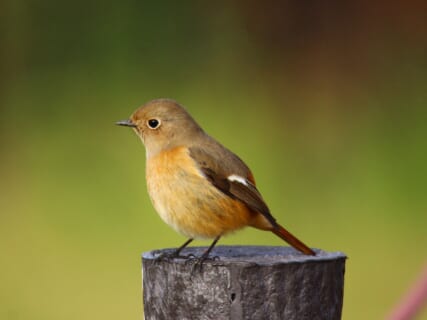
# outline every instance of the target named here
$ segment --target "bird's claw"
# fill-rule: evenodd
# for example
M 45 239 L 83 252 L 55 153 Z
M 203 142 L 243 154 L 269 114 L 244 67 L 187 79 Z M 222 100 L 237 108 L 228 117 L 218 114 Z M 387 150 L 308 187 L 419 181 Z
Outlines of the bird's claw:
M 203 263 L 206 261 L 217 261 L 220 259 L 219 256 L 209 257 L 209 255 L 208 254 L 204 254 L 199 257 L 195 257 L 193 254 L 192 257 L 186 260 L 186 263 L 192 265 L 191 274 L 194 274 L 194 271 L 198 269 L 199 272 L 201 272 L 203 268 Z
M 180 252 L 173 251 L 171 252 L 162 252 L 158 253 L 157 258 L 156 256 L 156 261 L 171 261 L 177 258 L 186 258 L 186 256 L 182 256 L 178 253 Z

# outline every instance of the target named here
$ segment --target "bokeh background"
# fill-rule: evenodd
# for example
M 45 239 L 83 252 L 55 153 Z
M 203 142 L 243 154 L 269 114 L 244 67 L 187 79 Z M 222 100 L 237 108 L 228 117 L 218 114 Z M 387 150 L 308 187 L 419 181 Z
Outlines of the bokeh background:
M 310 245 L 330 251 L 343 251 L 348 255 L 343 319 L 384 319 L 427 262 L 427 110 L 427 28 L 425 1 L 283 1 L 279 3 L 254 1 L 101 1 L 5 0 L 0 3 L 1 52 L 0 59 L 0 255 L 0 319 L 142 319 L 140 253 L 151 249 L 178 246 L 185 240 L 162 222 L 149 203 L 144 180 L 145 150 L 131 130 L 114 126 L 114 122 L 128 117 L 143 102 L 160 97 L 174 98 L 183 104 L 208 132 L 242 157 L 254 171 L 259 188 L 279 221 Z M 220 241 L 224 244 L 283 245 L 281 241 L 269 233 L 246 229 Z M 417 319 L 427 319 L 426 310 Z

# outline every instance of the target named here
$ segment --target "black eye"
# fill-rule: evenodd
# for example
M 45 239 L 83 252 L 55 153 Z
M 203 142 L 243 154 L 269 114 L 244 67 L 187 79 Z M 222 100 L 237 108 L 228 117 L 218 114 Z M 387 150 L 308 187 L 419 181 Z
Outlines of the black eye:
M 149 119 L 147 122 L 149 127 L 152 129 L 155 129 L 159 127 L 160 125 L 160 121 L 156 119 Z

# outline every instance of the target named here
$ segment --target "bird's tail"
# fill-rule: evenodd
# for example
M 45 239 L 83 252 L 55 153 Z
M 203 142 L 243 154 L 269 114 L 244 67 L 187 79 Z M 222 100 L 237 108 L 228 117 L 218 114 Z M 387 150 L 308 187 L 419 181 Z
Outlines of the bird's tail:
M 316 255 L 314 251 L 307 246 L 293 235 L 281 226 L 280 225 L 276 225 L 271 231 L 279 237 L 285 241 L 293 247 L 303 253 L 307 255 Z

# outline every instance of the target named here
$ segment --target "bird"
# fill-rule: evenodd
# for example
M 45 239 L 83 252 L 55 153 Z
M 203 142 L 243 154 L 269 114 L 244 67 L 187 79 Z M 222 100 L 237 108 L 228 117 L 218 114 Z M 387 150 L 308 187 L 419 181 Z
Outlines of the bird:
M 184 107 L 174 100 L 162 98 L 147 102 L 132 113 L 129 119 L 116 122 L 120 126 L 130 127 L 142 141 L 146 150 L 146 165 L 145 170 L 147 189 L 153 206 L 164 222 L 189 239 L 184 244 L 174 251 L 174 256 L 179 257 L 182 250 L 195 239 L 213 239 L 212 243 L 200 257 L 200 261 L 207 259 L 209 254 L 221 237 L 247 226 L 266 231 L 270 231 L 305 255 L 315 255 L 314 251 L 279 224 L 272 214 L 257 188 L 253 174 L 247 165 L 235 154 L 205 132 Z

